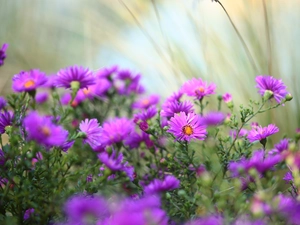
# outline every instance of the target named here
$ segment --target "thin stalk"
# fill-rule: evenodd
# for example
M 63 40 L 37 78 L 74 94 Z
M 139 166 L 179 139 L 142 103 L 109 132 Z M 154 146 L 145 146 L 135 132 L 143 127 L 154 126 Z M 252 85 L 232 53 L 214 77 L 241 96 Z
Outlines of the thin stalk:
M 257 73 L 258 73 L 258 69 L 254 60 L 254 59 L 251 54 L 248 47 L 247 46 L 247 45 L 242 36 L 233 22 L 230 16 L 225 8 L 222 3 L 218 0 L 213 0 L 216 2 L 220 5 L 226 14 L 230 22 L 239 38 L 245 50 L 251 64 L 253 68 L 256 72 Z
M 266 5 L 266 4 L 265 0 L 262 0 L 264 13 L 265 23 L 265 27 L 267 43 L 267 51 L 268 67 L 268 72 L 271 76 L 272 72 L 272 52 L 271 43 L 270 32 L 268 16 Z

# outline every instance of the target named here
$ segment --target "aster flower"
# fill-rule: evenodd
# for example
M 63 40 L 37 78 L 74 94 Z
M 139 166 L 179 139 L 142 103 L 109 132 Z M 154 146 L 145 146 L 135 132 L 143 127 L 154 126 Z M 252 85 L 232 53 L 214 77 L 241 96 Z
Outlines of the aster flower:
M 178 113 L 180 114 L 176 114 L 171 118 L 169 122 L 170 130 L 169 128 L 168 132 L 173 134 L 176 138 L 176 140 L 185 141 L 189 141 L 192 139 L 196 139 L 203 140 L 206 138 L 207 132 L 205 128 L 205 126 L 200 125 L 200 121 L 199 116 L 193 113 L 189 113 L 187 114 L 183 112 Z
M 284 180 L 288 183 L 294 180 L 292 173 L 293 172 L 288 171 L 290 172 L 288 172 L 284 175 L 283 180 Z
M 133 131 L 134 129 L 134 125 L 132 121 L 126 118 L 115 118 L 113 119 L 108 121 L 103 124 L 103 130 L 101 139 L 101 143 L 104 145 L 110 145 L 124 141 Z
M 14 75 L 12 79 L 13 82 L 12 87 L 15 92 L 32 91 L 36 89 L 41 86 L 47 82 L 47 78 L 45 73 L 37 69 L 32 69 L 34 70 L 26 71 L 22 71 L 18 74 Z
M 95 76 L 99 78 L 103 78 L 110 79 L 112 75 L 118 71 L 118 67 L 119 66 L 115 65 L 114 66 L 102 68 L 97 71 L 96 70 Z
M 134 121 L 135 123 L 139 123 L 140 119 L 142 121 L 146 121 L 151 119 L 156 116 L 157 112 L 157 108 L 154 106 L 152 106 L 147 109 L 141 112 L 134 115 Z
M 221 216 L 217 215 L 212 215 L 210 216 L 209 216 L 201 218 L 196 219 L 185 224 L 186 225 L 222 225 L 224 224 L 224 220 Z
M 62 144 L 63 145 L 57 146 L 60 147 L 63 152 L 67 152 L 73 145 L 75 142 L 75 140 L 71 140 L 73 141 L 67 141 Z
M 0 96 L 0 110 L 2 110 L 7 104 L 7 102 L 4 97 Z
M 155 179 L 148 185 L 144 188 L 144 192 L 149 195 L 155 194 L 159 194 L 157 193 L 173 190 L 179 188 L 180 182 L 177 178 L 171 175 L 164 177 L 164 180 Z
M 0 65 L 1 67 L 4 63 L 4 61 L 6 57 L 6 51 L 8 47 L 8 45 L 9 44 L 5 43 L 1 46 L 3 47 L 0 49 Z
M 169 97 L 167 98 L 166 102 L 172 102 L 176 101 L 179 102 L 184 93 L 183 94 L 182 90 L 180 90 L 176 92 L 172 92 L 174 93 Z
M 110 155 L 106 152 L 99 153 L 98 156 L 99 160 L 107 167 L 111 170 L 113 171 L 117 171 L 122 170 L 123 166 L 122 162 L 123 160 L 123 155 L 122 153 L 116 154 L 118 153 L 114 150 L 113 150 L 111 155 Z
M 6 112 L 0 113 L 0 134 L 1 134 L 5 133 L 5 129 L 7 126 L 11 126 L 12 125 L 14 116 L 12 112 L 8 111 L 10 112 Z
M 24 220 L 27 220 L 31 217 L 35 210 L 33 209 L 35 208 L 30 208 L 26 210 L 23 217 Z
M 90 148 L 95 149 L 97 148 L 101 145 L 100 141 L 101 137 L 102 129 L 99 124 L 97 120 L 98 119 L 94 119 L 88 120 L 90 119 L 85 119 L 85 121 L 82 121 L 79 126 L 79 131 L 84 133 L 85 137 L 83 138 L 83 142 L 86 143 L 87 143 L 92 147 Z
M 220 112 L 209 112 L 208 114 L 203 117 L 200 118 L 200 124 L 207 126 L 214 126 L 221 125 L 224 121 L 226 117 L 226 115 L 224 113 Z
M 195 98 L 200 100 L 204 98 L 202 97 L 208 96 L 215 93 L 216 86 L 214 83 L 210 84 L 206 84 L 208 83 L 201 80 L 203 79 L 199 78 L 200 79 L 192 78 L 194 79 L 190 80 L 183 84 L 182 89 L 181 89 L 183 93 L 187 94 L 188 96 L 195 97 Z
M 106 200 L 100 197 L 96 196 L 90 196 L 79 195 L 71 197 L 65 204 L 64 209 L 64 210 L 67 216 L 69 223 L 67 224 L 73 224 L 88 225 L 88 218 L 94 220 L 94 222 L 99 221 L 100 221 L 106 217 L 109 216 L 108 206 Z
M 160 115 L 164 117 L 173 117 L 175 113 L 176 114 L 181 112 L 185 112 L 186 114 L 195 112 L 194 111 L 193 108 L 193 104 L 189 101 L 180 102 L 178 101 L 167 101 L 163 104 L 162 109 Z
M 145 143 L 146 147 L 149 149 L 154 145 L 153 141 L 150 139 L 150 135 L 144 132 L 141 132 L 141 134 L 139 134 L 135 132 L 134 132 L 126 139 L 124 144 L 128 146 L 129 146 L 130 149 L 138 148 L 142 143 Z
M 65 93 L 60 99 L 60 103 L 61 101 L 62 105 L 69 105 L 69 104 L 73 107 L 77 107 L 79 104 L 85 100 L 85 96 L 82 94 L 81 94 L 80 90 L 79 90 L 76 95 L 74 99 L 73 100 L 72 102 L 72 97 L 71 93 Z
M 283 80 L 278 80 L 271 76 L 257 76 L 256 79 L 256 84 L 257 82 L 256 88 L 260 89 L 258 91 L 261 96 L 265 96 L 267 91 L 270 96 L 269 97 L 273 98 L 279 103 L 283 100 L 288 93 L 286 90 L 286 87 L 282 81 Z
M 260 127 L 262 126 L 255 127 L 250 131 L 247 137 L 248 138 L 250 142 L 261 141 L 267 138 L 267 137 L 272 135 L 278 132 L 279 132 L 279 128 L 274 125 L 275 124 L 271 124 L 266 127 Z
M 39 116 L 37 112 L 33 111 L 28 114 L 25 118 L 23 122 L 25 128 L 28 135 L 28 139 L 30 140 L 34 140 L 38 143 L 43 145 L 46 147 L 60 146 L 64 144 L 67 140 L 68 136 L 68 131 L 64 130 L 61 126 L 57 125 L 52 122 L 51 118 L 43 116 Z
M 142 98 L 139 100 L 133 103 L 132 106 L 133 109 L 146 109 L 150 107 L 151 106 L 156 105 L 159 101 L 160 97 L 157 95 L 150 95 L 150 96 Z
M 286 150 L 288 150 L 289 146 L 289 139 L 285 139 L 287 138 L 283 139 L 273 147 L 276 147 L 268 153 L 270 154 L 278 154 Z
M 84 97 L 89 99 L 93 99 L 96 97 L 101 97 L 105 96 L 106 92 L 110 89 L 111 85 L 111 83 L 106 79 L 96 79 L 96 80 L 94 85 L 90 85 L 87 87 L 83 89 L 79 90 L 79 94 L 85 95 L 84 96 Z
M 93 76 L 93 72 L 87 68 L 80 66 L 74 65 L 76 66 L 71 66 L 64 69 L 62 69 L 57 73 L 56 82 L 55 81 L 56 87 L 62 87 L 76 89 L 80 89 L 85 88 L 91 85 L 95 84 L 95 77 Z
M 247 130 L 243 128 L 242 128 L 239 133 L 238 136 L 239 138 L 244 137 L 248 135 L 248 130 Z M 234 139 L 235 139 L 237 135 L 237 131 L 235 130 L 230 130 L 229 135 Z
M 111 216 L 106 218 L 103 222 L 96 224 L 99 225 L 140 225 L 144 224 L 167 225 L 168 223 L 168 218 L 165 211 L 161 210 L 161 204 L 159 199 L 157 196 L 151 195 L 152 196 L 147 196 L 143 198 L 135 200 L 136 199 L 126 199 L 120 202 L 113 203 L 113 208 Z
M 49 96 L 50 95 L 46 92 L 40 92 L 42 93 L 37 93 L 35 97 L 35 101 L 40 104 L 41 104 L 47 101 Z
M 144 87 L 140 84 L 140 80 L 141 76 L 140 74 L 134 75 L 132 75 L 132 72 L 128 70 L 121 70 L 117 72 L 117 76 L 115 80 L 114 79 L 114 84 L 120 95 L 128 95 L 132 93 L 143 94 L 145 91 Z
M 125 172 L 128 177 L 129 177 L 131 181 L 134 179 L 134 167 L 128 165 L 128 162 L 123 162 L 123 154 L 121 153 L 117 154 L 117 153 L 114 149 L 111 154 L 110 156 L 107 152 L 102 152 L 98 154 L 98 159 L 108 168 L 112 171 L 116 172 L 117 171 Z
M 6 160 L 4 152 L 3 153 L 2 149 L 0 149 L 0 166 L 3 166 L 5 164 Z
M 265 151 L 263 150 L 258 150 L 253 152 L 252 156 L 250 159 L 246 159 L 243 157 L 238 161 L 234 162 L 230 162 L 228 168 L 231 172 L 233 176 L 233 177 L 237 177 L 243 172 L 247 173 L 250 169 L 254 168 L 255 169 L 261 174 L 262 174 L 268 170 L 272 169 L 275 165 L 282 161 L 284 159 L 279 155 L 266 155 L 265 157 Z
M 222 97 L 223 101 L 226 103 L 228 103 L 232 101 L 232 95 L 229 93 L 225 93 Z

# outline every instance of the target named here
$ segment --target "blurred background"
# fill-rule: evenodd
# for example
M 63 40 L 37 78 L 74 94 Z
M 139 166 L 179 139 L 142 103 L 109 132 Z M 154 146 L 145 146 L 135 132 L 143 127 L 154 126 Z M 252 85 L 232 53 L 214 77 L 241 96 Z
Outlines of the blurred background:
M 28 70 L 32 68 L 39 68 L 49 74 L 55 73 L 61 68 L 77 64 L 95 69 L 116 64 L 124 68 L 129 68 L 143 75 L 143 82 L 149 93 L 159 93 L 165 98 L 180 87 L 185 81 L 193 77 L 200 77 L 205 81 L 217 83 L 217 94 L 231 93 L 237 110 L 240 103 L 246 105 L 249 99 L 260 100 L 255 87 L 255 76 L 260 75 L 270 75 L 282 79 L 294 97 L 293 101 L 258 118 L 264 126 L 271 122 L 277 124 L 283 133 L 293 135 L 296 128 L 300 126 L 300 105 L 299 96 L 300 76 L 298 72 L 300 68 L 300 46 L 298 42 L 300 31 L 300 0 L 225 0 L 221 1 L 246 44 L 243 45 L 225 12 L 219 4 L 210 0 L 48 0 L 0 0 L 0 45 L 5 42 L 9 43 L 5 64 L 0 69 L 0 87 L 1 95 L 11 92 L 11 78 L 21 70 Z M 209 101 L 216 102 L 216 97 L 212 96 Z

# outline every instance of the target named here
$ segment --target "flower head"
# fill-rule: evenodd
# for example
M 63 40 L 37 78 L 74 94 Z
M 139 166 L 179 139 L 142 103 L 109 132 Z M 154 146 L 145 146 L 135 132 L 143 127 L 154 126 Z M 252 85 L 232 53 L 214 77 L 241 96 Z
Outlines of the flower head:
M 6 112 L 0 113 L 0 134 L 1 134 L 5 133 L 5 129 L 7 126 L 11 126 L 13 121 L 14 116 L 12 112 L 8 111 L 10 112 Z
M 144 192 L 147 194 L 159 194 L 157 193 L 168 191 L 179 188 L 180 182 L 176 177 L 169 175 L 164 178 L 164 180 L 162 180 L 156 179 L 149 184 L 149 185 L 144 188 Z
M 79 130 L 85 134 L 85 138 L 83 140 L 84 143 L 88 143 L 91 147 L 92 149 L 96 149 L 101 145 L 100 141 L 101 137 L 102 129 L 98 123 L 97 119 L 93 119 L 89 120 L 90 119 L 85 119 L 85 120 L 81 122 L 79 126 Z
M 205 117 L 200 118 L 201 124 L 207 126 L 214 126 L 221 125 L 224 121 L 226 117 L 226 115 L 224 113 L 220 112 L 211 112 L 204 116 Z
M 133 103 L 132 106 L 133 109 L 146 109 L 150 107 L 151 106 L 155 105 L 159 102 L 159 98 L 161 98 L 157 95 L 150 95 L 150 96 L 143 98 L 142 98 L 139 100 Z
M 68 224 L 74 224 L 87 225 L 91 223 L 86 222 L 91 219 L 95 222 L 104 218 L 109 215 L 109 213 L 107 203 L 103 198 L 96 196 L 90 196 L 78 195 L 70 198 L 65 204 L 64 209 L 68 218 L 69 222 Z
M 4 97 L 0 96 L 0 110 L 2 110 L 7 104 L 7 102 Z
M 28 139 L 30 140 L 34 140 L 38 143 L 43 145 L 46 147 L 60 146 L 64 144 L 67 140 L 68 136 L 68 131 L 64 130 L 61 126 L 57 125 L 52 122 L 51 118 L 43 116 L 39 116 L 37 112 L 33 111 L 28 114 L 25 118 L 23 122 L 25 128 L 28 135 Z
M 144 110 L 141 112 L 134 115 L 134 122 L 138 123 L 139 120 L 146 121 L 151 119 L 156 116 L 157 112 L 157 108 L 155 106 L 151 106 L 151 107 L 145 110 Z
M 58 87 L 72 88 L 72 86 L 76 86 L 77 85 L 79 90 L 80 89 L 85 88 L 91 85 L 95 84 L 95 78 L 93 75 L 92 71 L 87 68 L 80 66 L 74 65 L 76 66 L 71 66 L 67 68 L 63 69 L 60 70 L 57 74 L 55 85 Z
M 275 124 L 271 124 L 266 127 L 256 126 L 258 127 L 253 127 L 251 131 L 249 131 L 249 133 L 247 137 L 248 138 L 250 142 L 260 141 L 267 138 L 267 137 L 272 135 L 278 132 L 279 132 L 279 128 L 274 125 Z
M 106 79 L 110 79 L 112 75 L 118 71 L 118 67 L 119 66 L 115 65 L 114 66 L 102 68 L 97 71 L 96 70 L 95 76 L 101 79 L 105 78 Z
M 34 70 L 26 71 L 22 71 L 18 74 L 14 75 L 12 79 L 13 82 L 12 87 L 15 92 L 32 91 L 36 89 L 41 86 L 47 82 L 47 79 L 46 74 L 37 69 L 32 69 Z
M 164 117 L 173 117 L 175 113 L 176 114 L 181 112 L 185 112 L 186 114 L 194 112 L 193 108 L 193 104 L 189 101 L 180 102 L 178 101 L 167 101 L 163 104 L 162 109 L 160 115 Z
M 190 80 L 183 84 L 182 89 L 181 89 L 183 93 L 185 93 L 189 96 L 195 97 L 197 99 L 201 100 L 203 97 L 208 96 L 215 93 L 216 86 L 214 83 L 210 84 L 206 84 L 208 83 L 201 80 L 203 79 L 199 78 L 200 79 L 192 78 L 194 79 Z
M 1 46 L 3 47 L 0 49 L 0 65 L 1 67 L 4 63 L 4 61 L 6 57 L 6 51 L 8 47 L 8 45 L 9 44 L 5 43 Z
M 190 141 L 192 139 L 196 139 L 203 140 L 206 138 L 207 132 L 205 128 L 205 126 L 201 125 L 200 124 L 199 116 L 193 113 L 189 113 L 187 114 L 183 112 L 178 113 L 180 114 L 176 114 L 169 120 L 170 129 L 167 131 L 171 133 L 176 137 L 176 140 Z
M 37 93 L 35 97 L 35 101 L 40 104 L 41 104 L 47 101 L 49 96 L 50 95 L 46 92 L 40 92 L 42 93 Z
M 232 95 L 229 93 L 225 93 L 222 97 L 223 101 L 226 103 L 228 103 L 232 101 Z
M 103 124 L 103 129 L 101 141 L 103 145 L 110 145 L 116 143 L 122 142 L 123 141 L 133 132 L 134 128 L 134 123 L 130 120 L 126 118 L 115 118 L 109 121 L 108 121 Z
M 132 93 L 143 94 L 145 91 L 144 87 L 140 84 L 140 80 L 141 76 L 140 74 L 133 75 L 131 71 L 127 70 L 121 70 L 117 72 L 117 76 L 115 80 L 114 79 L 114 84 L 120 95 L 128 95 Z
M 268 94 L 269 92 L 269 96 L 268 99 L 273 98 L 279 103 L 283 100 L 288 93 L 286 90 L 286 87 L 282 81 L 283 80 L 278 80 L 271 76 L 257 76 L 256 79 L 256 84 L 257 82 L 256 88 L 260 89 L 258 91 L 261 96 L 265 96 L 267 91 Z
M 33 209 L 35 208 L 30 208 L 26 210 L 23 217 L 24 220 L 27 220 L 31 217 L 35 210 Z

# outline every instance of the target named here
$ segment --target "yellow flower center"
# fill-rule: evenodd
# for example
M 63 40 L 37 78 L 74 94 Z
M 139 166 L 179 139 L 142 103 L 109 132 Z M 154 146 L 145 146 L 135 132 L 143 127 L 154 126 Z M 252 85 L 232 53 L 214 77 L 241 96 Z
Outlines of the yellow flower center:
M 189 125 L 185 125 L 182 129 L 182 130 L 184 134 L 189 136 L 193 134 L 193 128 Z
M 205 89 L 202 87 L 200 87 L 199 90 L 200 93 L 204 93 Z
M 83 88 L 83 92 L 86 96 L 87 95 L 90 93 L 90 89 L 86 88 L 84 90 Z
M 149 104 L 150 102 L 148 99 L 144 99 L 142 102 L 143 105 L 145 106 Z
M 35 84 L 36 83 L 32 80 L 27 80 L 29 81 L 25 82 L 24 87 L 26 88 L 30 88 L 34 86 Z
M 42 128 L 41 126 L 41 131 L 44 135 L 48 137 L 49 135 L 50 137 L 51 132 L 49 128 L 45 126 L 43 126 Z

